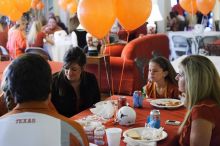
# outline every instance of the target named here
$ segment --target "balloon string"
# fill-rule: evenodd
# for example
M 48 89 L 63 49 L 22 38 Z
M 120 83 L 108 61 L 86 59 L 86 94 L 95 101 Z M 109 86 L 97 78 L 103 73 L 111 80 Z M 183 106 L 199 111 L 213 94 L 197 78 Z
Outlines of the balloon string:
M 126 40 L 128 44 L 130 32 L 129 31 L 125 31 L 127 32 L 127 40 Z
M 110 63 L 111 65 L 110 61 L 111 51 L 110 48 L 108 53 L 109 55 L 109 66 L 108 67 L 111 67 L 107 69 L 107 66 L 106 56 L 104 56 L 104 60 L 106 71 L 106 73 L 108 85 L 110 89 L 109 93 L 110 91 L 110 96 L 111 98 L 112 94 L 114 95 L 113 79 L 112 74 L 112 69 Z M 103 38 L 104 46 L 103 55 L 105 51 L 104 50 L 106 50 L 107 46 L 106 40 L 104 39 Z M 109 73 L 110 69 L 111 70 L 110 74 L 111 73 L 109 78 Z M 111 76 L 111 85 L 110 83 L 110 79 L 109 79 Z
M 123 60 L 123 65 L 120 79 L 119 87 L 118 94 L 120 93 L 121 86 L 123 74 L 124 72 L 125 61 L 125 57 Z

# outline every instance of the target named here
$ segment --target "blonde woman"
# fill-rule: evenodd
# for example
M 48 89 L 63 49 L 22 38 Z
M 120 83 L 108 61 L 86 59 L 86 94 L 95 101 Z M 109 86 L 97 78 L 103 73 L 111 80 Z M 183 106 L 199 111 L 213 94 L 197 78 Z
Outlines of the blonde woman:
M 40 21 L 35 21 L 33 22 L 28 35 L 28 46 L 31 47 L 38 47 L 43 48 L 44 40 L 50 44 L 54 45 L 52 44 L 54 44 L 53 40 L 52 40 L 48 37 L 47 37 L 45 33 L 40 30 L 42 30 L 42 26 Z
M 216 146 L 220 145 L 220 115 L 219 117 L 220 109 L 220 80 L 219 75 L 215 67 L 211 61 L 207 58 L 203 56 L 195 55 L 186 57 L 180 64 L 179 67 L 179 73 L 176 77 L 177 81 L 178 79 L 179 90 L 185 93 L 186 102 L 186 106 L 188 110 L 184 120 L 179 130 L 180 134 L 179 145 L 184 146 Z

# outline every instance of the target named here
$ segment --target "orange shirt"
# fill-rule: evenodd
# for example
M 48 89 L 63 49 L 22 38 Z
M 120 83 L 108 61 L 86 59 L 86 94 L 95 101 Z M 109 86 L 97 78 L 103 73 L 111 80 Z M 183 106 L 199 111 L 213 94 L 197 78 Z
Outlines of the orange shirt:
M 146 86 L 146 93 L 149 98 L 178 98 L 180 93 L 178 89 L 178 85 L 175 85 L 168 82 L 167 85 L 167 86 L 164 93 L 162 94 L 164 95 L 159 95 L 156 90 L 156 84 L 153 82 L 148 82 Z
M 8 37 L 7 48 L 9 51 L 9 53 L 12 59 L 14 59 L 21 55 L 22 54 L 23 54 L 26 48 L 26 38 L 23 33 L 24 32 L 19 31 L 21 30 L 15 29 L 10 31 L 9 32 Z
M 46 39 L 46 34 L 43 32 L 39 32 L 36 37 L 35 42 L 33 44 L 29 44 L 30 47 L 38 47 L 43 48 L 44 43 L 43 40 L 45 37 Z
M 180 135 L 179 144 L 182 146 L 189 146 L 190 144 L 190 140 L 191 124 L 193 120 L 200 119 L 204 119 L 214 124 L 215 126 L 215 127 L 212 131 L 210 146 L 219 146 L 220 144 L 220 118 L 219 114 L 220 112 L 220 108 L 216 103 L 216 102 L 210 99 L 204 99 L 204 100 L 200 102 L 192 108 L 192 110 L 190 116 L 189 116 L 185 125 Z

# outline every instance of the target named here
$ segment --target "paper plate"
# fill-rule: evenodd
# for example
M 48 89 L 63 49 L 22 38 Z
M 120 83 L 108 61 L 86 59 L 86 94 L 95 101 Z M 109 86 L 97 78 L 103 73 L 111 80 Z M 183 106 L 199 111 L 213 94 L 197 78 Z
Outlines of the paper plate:
M 138 139 L 134 139 L 131 137 L 129 138 L 131 138 L 136 141 L 139 142 L 143 142 L 141 143 L 147 142 L 145 143 L 150 142 L 154 142 L 159 141 L 164 139 L 169 135 L 164 131 L 162 131 L 162 135 L 159 137 L 155 139 L 150 139 L 146 140 L 144 139 L 140 140 Z M 128 135 L 128 133 L 135 131 L 137 133 L 141 136 L 142 133 L 145 128 L 146 127 L 137 127 L 139 128 L 135 128 L 129 129 L 123 132 L 123 137 L 130 137 Z M 152 129 L 154 129 L 153 127 Z
M 175 99 L 154 99 L 156 100 L 151 100 L 150 103 L 151 105 L 158 108 L 162 108 L 173 109 L 178 108 L 184 105 L 183 101 L 182 103 L 181 100 Z

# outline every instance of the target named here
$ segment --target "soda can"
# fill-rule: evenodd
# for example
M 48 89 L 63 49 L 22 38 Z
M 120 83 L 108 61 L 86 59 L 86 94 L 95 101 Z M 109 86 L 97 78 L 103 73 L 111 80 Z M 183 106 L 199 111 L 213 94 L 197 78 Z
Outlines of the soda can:
M 160 128 L 160 111 L 158 110 L 151 110 L 150 114 L 147 119 L 147 123 L 149 123 L 147 125 L 152 128 Z
M 119 96 L 118 99 L 118 109 L 120 109 L 122 107 L 127 105 L 127 100 L 125 96 Z
M 133 105 L 135 108 L 139 108 L 143 107 L 143 101 L 142 92 L 140 91 L 134 91 L 133 96 Z

